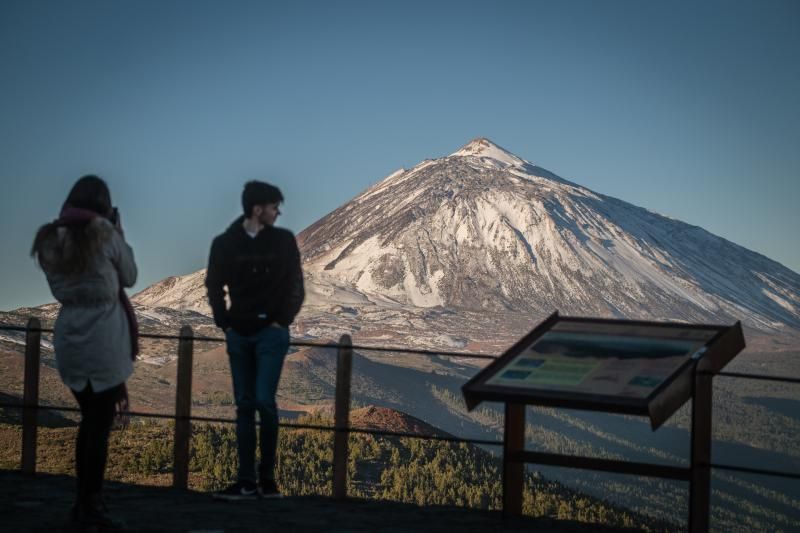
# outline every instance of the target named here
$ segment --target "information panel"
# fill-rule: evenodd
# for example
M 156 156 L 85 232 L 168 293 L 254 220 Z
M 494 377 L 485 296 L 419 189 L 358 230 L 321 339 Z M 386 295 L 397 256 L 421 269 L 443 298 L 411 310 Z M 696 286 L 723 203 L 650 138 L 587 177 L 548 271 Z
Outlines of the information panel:
M 560 317 L 556 312 L 461 388 L 469 410 L 485 400 L 649 415 L 654 429 L 690 398 L 695 370 L 718 371 L 745 347 L 740 324 L 723 326 L 566 317 Z
M 492 385 L 536 389 L 562 390 L 596 394 L 646 398 L 719 332 L 715 330 L 647 327 L 636 327 L 626 324 L 583 324 L 571 322 L 559 322 L 520 353 L 485 383 Z

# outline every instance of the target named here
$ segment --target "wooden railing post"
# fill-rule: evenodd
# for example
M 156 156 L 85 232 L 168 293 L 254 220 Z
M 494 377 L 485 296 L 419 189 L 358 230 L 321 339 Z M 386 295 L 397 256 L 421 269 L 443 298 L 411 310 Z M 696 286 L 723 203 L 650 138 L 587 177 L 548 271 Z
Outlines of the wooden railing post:
M 695 370 L 695 378 L 692 402 L 690 468 L 691 472 L 689 498 L 689 533 L 704 533 L 709 531 L 710 519 L 709 521 L 711 485 L 711 454 L 712 420 L 713 409 L 712 402 L 713 393 L 712 376 Z
M 177 382 L 176 399 L 174 449 L 173 488 L 188 489 L 188 478 L 190 451 L 191 429 L 191 399 L 193 352 L 193 331 L 191 326 L 185 325 L 181 328 L 178 349 Z
M 335 425 L 333 461 L 333 499 L 345 499 L 347 495 L 347 477 L 348 457 L 349 421 L 351 386 L 352 354 L 352 341 L 350 336 L 345 334 L 341 336 L 339 343 L 337 362 L 335 409 L 334 427 Z
M 516 456 L 524 451 L 525 409 L 525 404 L 505 403 L 505 416 L 503 460 L 503 516 L 522 516 L 524 481 L 525 463 Z
M 41 324 L 38 318 L 33 317 L 27 322 L 25 353 L 22 425 L 22 450 L 21 465 L 23 473 L 33 475 L 36 471 L 38 409 L 39 395 L 39 381 L 41 334 Z

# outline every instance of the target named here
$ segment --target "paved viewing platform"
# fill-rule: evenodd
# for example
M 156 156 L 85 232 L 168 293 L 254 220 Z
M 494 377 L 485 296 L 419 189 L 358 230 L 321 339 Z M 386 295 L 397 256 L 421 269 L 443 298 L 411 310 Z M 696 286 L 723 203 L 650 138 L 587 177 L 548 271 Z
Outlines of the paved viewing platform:
M 238 502 L 224 502 L 213 500 L 209 494 L 169 488 L 106 482 L 105 500 L 113 516 L 124 523 L 127 531 L 180 531 L 200 533 L 246 531 L 318 531 L 339 532 L 412 531 L 483 532 L 497 530 L 512 531 L 571 532 L 586 531 L 615 532 L 621 529 L 598 526 L 593 527 L 584 523 L 538 518 L 522 518 L 504 519 L 500 512 L 472 510 L 451 506 L 421 506 L 374 500 L 351 499 L 341 502 L 325 497 L 287 497 L 282 499 Z M 71 476 L 38 474 L 34 477 L 24 475 L 17 471 L 0 471 L 0 528 L 3 532 L 20 531 L 67 531 L 67 517 L 74 497 L 75 481 Z

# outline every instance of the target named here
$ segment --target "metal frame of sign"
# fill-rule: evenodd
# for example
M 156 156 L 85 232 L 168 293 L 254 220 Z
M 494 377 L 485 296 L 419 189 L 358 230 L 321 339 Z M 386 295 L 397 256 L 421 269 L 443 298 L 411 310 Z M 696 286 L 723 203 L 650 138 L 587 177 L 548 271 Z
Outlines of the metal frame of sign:
M 503 513 L 511 515 L 521 515 L 525 463 L 531 463 L 689 481 L 689 532 L 708 532 L 709 525 L 712 402 L 712 377 L 740 352 L 745 345 L 740 321 L 732 326 L 721 326 L 589 318 L 560 317 L 557 311 L 464 385 L 461 390 L 470 411 L 483 401 L 496 401 L 505 403 L 505 418 L 503 444 Z M 507 386 L 487 385 L 488 381 L 559 321 L 593 324 L 623 324 L 631 326 L 702 329 L 712 330 L 716 333 L 698 350 L 675 370 L 645 398 L 635 398 L 555 390 L 546 390 Z M 690 441 L 690 467 L 685 467 L 528 451 L 524 447 L 525 420 L 525 405 L 536 405 L 649 416 L 654 431 L 691 397 L 692 403 Z

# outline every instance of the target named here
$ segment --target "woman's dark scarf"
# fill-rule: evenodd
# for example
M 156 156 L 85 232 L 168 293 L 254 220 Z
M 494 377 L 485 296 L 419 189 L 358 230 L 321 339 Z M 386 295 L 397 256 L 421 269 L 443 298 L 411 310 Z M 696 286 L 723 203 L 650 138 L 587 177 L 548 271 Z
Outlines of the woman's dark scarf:
M 74 226 L 88 223 L 102 215 L 90 210 L 74 207 L 66 203 L 62 209 L 58 219 L 53 223 L 58 226 Z M 119 295 L 119 299 L 125 312 L 130 331 L 131 353 L 131 357 L 134 361 L 139 352 L 139 331 L 138 324 L 133 307 L 122 286 L 120 284 Z

